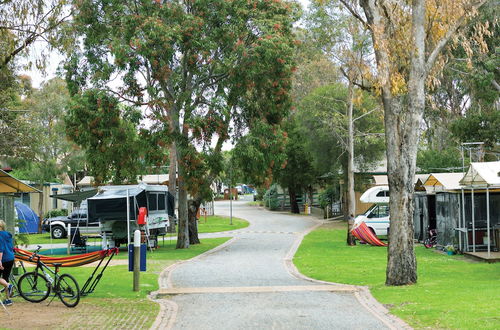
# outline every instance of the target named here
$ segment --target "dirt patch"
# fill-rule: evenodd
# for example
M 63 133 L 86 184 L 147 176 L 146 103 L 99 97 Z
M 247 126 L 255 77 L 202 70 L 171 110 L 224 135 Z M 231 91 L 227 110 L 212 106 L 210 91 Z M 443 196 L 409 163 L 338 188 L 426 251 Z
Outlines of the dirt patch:
M 0 306 L 0 311 L 1 323 L 0 328 L 5 329 L 86 329 L 90 328 L 121 329 L 140 329 L 149 328 L 155 319 L 159 309 L 159 305 L 144 299 L 138 299 L 133 301 L 126 299 L 111 299 L 85 298 L 76 308 L 67 308 L 56 298 L 48 307 L 46 302 L 35 304 L 24 301 L 17 298 L 12 306 L 8 306 L 9 316 Z

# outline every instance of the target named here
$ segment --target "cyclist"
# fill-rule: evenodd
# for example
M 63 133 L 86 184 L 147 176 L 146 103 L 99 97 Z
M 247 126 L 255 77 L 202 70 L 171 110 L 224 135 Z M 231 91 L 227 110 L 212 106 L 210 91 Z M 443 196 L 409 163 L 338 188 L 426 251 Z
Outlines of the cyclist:
M 9 278 L 11 270 L 13 266 L 14 262 L 13 241 L 11 233 L 5 231 L 6 227 L 6 223 L 2 220 L 0 220 L 0 285 L 4 286 L 5 288 L 6 299 L 2 303 L 7 306 L 12 305 L 12 301 L 10 299 L 13 289 L 13 285 L 8 283 Z

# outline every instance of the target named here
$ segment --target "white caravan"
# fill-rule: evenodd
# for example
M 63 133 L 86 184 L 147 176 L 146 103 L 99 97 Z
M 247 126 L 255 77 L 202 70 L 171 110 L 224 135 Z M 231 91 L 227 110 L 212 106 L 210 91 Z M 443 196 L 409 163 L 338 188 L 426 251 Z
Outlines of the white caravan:
M 364 192 L 360 198 L 360 201 L 364 203 L 371 203 L 375 204 L 362 215 L 358 215 L 355 219 L 355 224 L 359 224 L 361 222 L 365 222 L 368 228 L 370 228 L 375 235 L 380 236 L 386 236 L 388 228 L 390 224 L 389 211 L 389 186 L 375 186 Z

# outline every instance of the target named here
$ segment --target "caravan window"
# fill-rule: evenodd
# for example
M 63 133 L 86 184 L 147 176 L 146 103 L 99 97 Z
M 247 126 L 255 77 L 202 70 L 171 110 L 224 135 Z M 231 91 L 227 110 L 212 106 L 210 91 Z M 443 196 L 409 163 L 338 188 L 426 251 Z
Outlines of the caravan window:
M 166 208 L 166 197 L 165 193 L 159 193 L 158 196 L 158 210 L 165 210 Z
M 376 196 L 379 197 L 389 197 L 389 191 L 385 190 L 386 191 L 379 191 Z
M 149 193 L 148 198 L 148 203 L 149 211 L 155 211 L 158 209 L 157 200 L 157 194 L 153 193 Z

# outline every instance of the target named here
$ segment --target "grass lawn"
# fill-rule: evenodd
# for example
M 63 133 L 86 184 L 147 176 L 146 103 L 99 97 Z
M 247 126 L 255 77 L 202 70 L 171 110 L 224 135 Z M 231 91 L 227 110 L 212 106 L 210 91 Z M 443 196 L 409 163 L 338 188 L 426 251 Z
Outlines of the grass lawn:
M 249 226 L 249 223 L 245 220 L 238 218 L 232 217 L 232 225 L 230 225 L 230 218 L 226 216 L 213 215 L 215 216 L 207 216 L 206 221 L 204 216 L 201 216 L 199 220 L 198 229 L 199 233 L 208 233 L 228 231 L 244 228 Z
M 134 323 L 130 323 L 130 328 L 149 328 L 154 321 L 159 311 L 159 305 L 148 300 L 147 296 L 150 292 L 158 290 L 158 277 L 162 270 L 180 260 L 187 260 L 216 247 L 225 242 L 230 238 L 216 238 L 212 239 L 203 239 L 201 244 L 193 245 L 188 249 L 175 249 L 175 244 L 166 244 L 155 251 L 147 253 L 147 272 L 141 272 L 140 279 L 140 292 L 132 292 L 133 280 L 133 273 L 128 271 L 128 265 L 116 265 L 108 267 L 94 292 L 87 297 L 83 297 L 78 307 L 88 312 L 87 316 L 78 320 L 79 327 L 83 328 L 97 325 L 104 328 L 112 328 L 123 319 L 129 319 L 129 314 L 134 313 Z M 76 277 L 81 289 L 95 267 L 77 267 L 75 268 L 63 268 L 60 273 L 68 273 Z M 127 251 L 121 251 L 113 260 L 127 259 Z M 70 317 L 74 318 L 77 315 L 73 313 Z M 23 299 L 19 297 L 15 299 Z
M 441 254 L 432 249 L 427 249 L 420 245 L 416 246 L 418 270 L 418 283 L 410 286 L 388 287 L 384 284 L 387 259 L 387 248 L 359 244 L 353 247 L 346 246 L 345 241 L 346 237 L 345 224 L 323 226 L 306 236 L 294 258 L 294 262 L 301 273 L 316 279 L 340 283 L 368 286 L 376 299 L 387 306 L 393 314 L 403 319 L 413 327 L 418 328 L 461 329 L 500 329 L 500 315 L 498 309 L 500 305 L 500 263 L 492 264 L 471 261 L 461 256 L 450 256 Z

